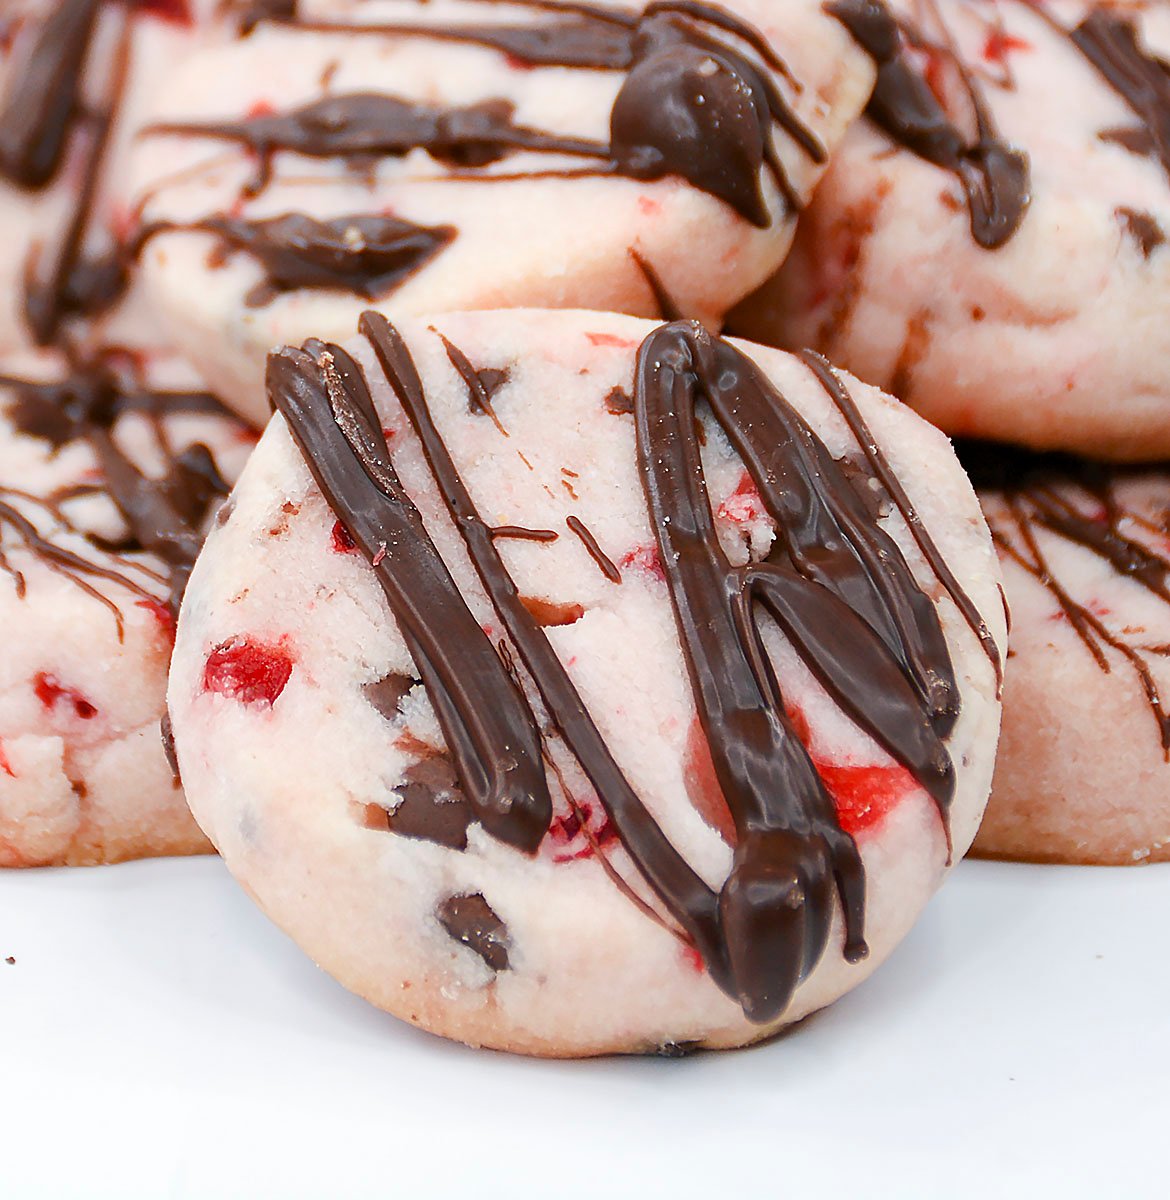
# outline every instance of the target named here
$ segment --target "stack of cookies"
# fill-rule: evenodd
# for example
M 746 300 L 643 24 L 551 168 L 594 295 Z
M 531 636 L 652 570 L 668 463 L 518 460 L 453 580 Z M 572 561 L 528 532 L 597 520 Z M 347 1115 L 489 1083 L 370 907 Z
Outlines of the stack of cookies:
M 0 663 L 0 865 L 88 864 L 216 849 L 254 900 L 344 985 L 408 1021 L 472 1044 L 558 1056 L 746 1045 L 833 1001 L 882 963 L 966 850 L 1037 860 L 1133 863 L 1170 855 L 1169 719 L 1160 688 L 1170 644 L 1170 480 L 1160 468 L 1120 465 L 1170 452 L 1170 354 L 1154 316 L 1170 222 L 1170 23 L 1152 5 L 1018 0 L 591 0 L 18 0 L 0 18 L 0 193 L 10 234 L 0 286 L 0 609 L 13 636 Z

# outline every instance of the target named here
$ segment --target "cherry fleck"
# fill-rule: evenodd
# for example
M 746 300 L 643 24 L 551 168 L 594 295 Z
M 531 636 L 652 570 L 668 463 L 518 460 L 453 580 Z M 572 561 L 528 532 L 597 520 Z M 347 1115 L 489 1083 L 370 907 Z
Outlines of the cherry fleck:
M 82 720 L 91 720 L 99 714 L 97 708 L 77 690 L 63 685 L 56 677 L 44 672 L 39 672 L 33 681 L 35 695 L 45 709 L 55 711 L 62 702 L 67 708 L 71 706 L 75 716 Z
M 623 571 L 629 569 L 649 574 L 663 582 L 666 578 L 657 547 L 647 544 L 634 547 L 623 556 L 618 565 Z
M 150 599 L 143 599 L 136 602 L 136 606 L 145 610 L 155 619 L 161 630 L 168 639 L 173 641 L 175 633 L 175 617 L 169 605 L 163 601 Z
M 1021 38 L 1008 34 L 1002 30 L 994 30 L 987 37 L 983 51 L 983 56 L 987 61 L 999 64 L 1005 61 L 1009 53 L 1019 50 L 1032 50 L 1032 44 Z
M 337 553 L 354 553 L 357 549 L 357 544 L 339 519 L 333 524 L 331 535 L 331 549 Z
M 597 347 L 606 347 L 628 349 L 634 348 L 637 343 L 631 340 L 617 335 L 600 332 L 590 332 L 585 335 L 590 344 Z

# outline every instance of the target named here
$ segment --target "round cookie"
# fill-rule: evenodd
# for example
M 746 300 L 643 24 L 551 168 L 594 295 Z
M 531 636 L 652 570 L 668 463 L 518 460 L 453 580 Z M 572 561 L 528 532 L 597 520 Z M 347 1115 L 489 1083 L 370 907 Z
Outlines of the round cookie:
M 270 347 L 314 336 L 347 338 L 363 308 L 376 301 L 405 316 L 455 308 L 584 307 L 657 316 L 668 309 L 718 326 L 727 310 L 776 270 L 791 242 L 796 214 L 824 170 L 826 157 L 863 106 L 873 80 L 872 64 L 816 0 L 796 0 L 779 10 L 768 0 L 650 6 L 471 0 L 319 0 L 259 26 L 248 39 L 196 55 L 168 83 L 135 161 L 143 234 L 142 262 L 148 284 L 179 345 L 237 410 L 258 423 L 267 418 L 262 385 L 264 358 Z
M 1160 316 L 1170 298 L 1170 144 L 1165 140 L 1170 91 L 1162 55 L 1170 53 L 1170 8 L 1166 4 L 941 0 L 924 5 L 904 0 L 837 0 L 828 6 L 880 63 L 879 81 L 867 117 L 849 134 L 809 210 L 788 263 L 731 321 L 732 329 L 779 345 L 812 346 L 864 378 L 893 392 L 948 432 L 1126 461 L 1170 455 L 1170 334 Z
M 196 853 L 210 849 L 190 815 L 165 752 L 160 729 L 177 602 L 209 517 L 252 445 L 246 431 L 205 393 L 143 382 L 135 359 L 113 357 L 86 367 L 46 354 L 0 364 L 0 622 L 6 633 L 0 669 L 0 867 L 111 862 L 148 855 Z
M 1002 734 L 991 799 L 975 843 L 975 852 L 988 856 L 1052 862 L 1123 864 L 1170 860 L 1170 528 L 1170 476 L 1164 467 L 1115 468 L 1060 456 L 1035 456 L 986 443 L 961 448 L 961 458 L 970 469 L 1001 557 L 1011 622 Z
M 898 403 L 812 359 L 714 339 L 690 322 L 661 325 L 607 313 L 517 311 L 389 322 L 368 312 L 362 340 L 275 352 L 267 373 L 278 410 L 233 494 L 233 515 L 210 535 L 182 607 L 168 701 L 191 810 L 248 892 L 318 962 L 350 988 L 404 1019 L 472 1044 L 561 1056 L 747 1044 L 834 1000 L 886 957 L 975 832 L 990 782 L 999 711 L 995 661 L 1005 636 L 995 557 L 972 491 L 943 437 Z
M 174 69 L 176 61 L 219 29 L 218 0 L 155 0 L 149 3 L 121 3 L 116 0 L 8 0 L 0 17 L 0 225 L 7 235 L 0 251 L 0 355 L 60 341 L 63 336 L 85 340 L 89 349 L 112 342 L 136 345 L 147 338 L 160 345 L 144 305 L 114 322 L 103 319 L 131 289 L 130 235 L 133 218 L 124 192 L 130 152 L 147 99 Z

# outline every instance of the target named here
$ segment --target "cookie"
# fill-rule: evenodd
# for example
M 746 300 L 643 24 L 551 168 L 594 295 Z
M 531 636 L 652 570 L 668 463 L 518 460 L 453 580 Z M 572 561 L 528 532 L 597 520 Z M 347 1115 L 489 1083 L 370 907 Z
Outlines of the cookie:
M 879 64 L 879 81 L 866 118 L 847 138 L 807 215 L 788 265 L 733 319 L 733 329 L 783 345 L 813 346 L 856 373 L 898 395 L 947 432 L 1122 460 L 1170 455 L 1170 334 L 1160 316 L 1170 294 L 1170 143 L 1165 138 L 1170 96 L 1162 56 L 1170 52 L 1170 11 L 1165 4 L 942 0 L 926 3 L 836 0 L 827 6 Z
M 244 416 L 263 423 L 263 360 L 270 347 L 312 336 L 347 338 L 362 310 L 375 301 L 400 314 L 527 305 L 593 308 L 657 316 L 665 308 L 717 325 L 729 308 L 773 273 L 790 245 L 795 216 L 820 178 L 829 152 L 864 104 L 874 76 L 872 64 L 816 0 L 796 0 L 778 11 L 770 0 L 739 0 L 731 5 L 655 4 L 646 7 L 518 1 L 320 0 L 259 24 L 249 38 L 196 55 L 167 84 L 135 161 L 143 270 L 175 341 Z
M 1117 468 L 1066 457 L 1030 455 L 999 446 L 975 445 L 962 448 L 1000 553 L 1012 619 L 1002 735 L 991 800 L 974 848 L 983 855 L 1048 862 L 1123 864 L 1170 860 L 1170 476 L 1165 467 Z
M 162 740 L 165 685 L 179 597 L 208 522 L 251 447 L 245 429 L 201 391 L 144 384 L 136 360 L 114 358 L 83 366 L 48 354 L 0 364 L 0 622 L 6 633 L 0 671 L 0 867 L 113 862 L 141 856 L 205 852 L 210 848 L 190 816 Z
M 275 352 L 267 368 L 274 418 L 235 490 L 231 519 L 211 534 L 184 601 L 168 698 L 180 765 L 193 812 L 247 892 L 318 962 L 350 988 L 400 1017 L 469 1043 L 555 1056 L 746 1044 L 834 1000 L 884 960 L 975 832 L 990 781 L 998 718 L 996 661 L 1005 636 L 994 554 L 973 494 L 945 439 L 903 407 L 824 363 L 712 338 L 697 325 L 577 312 L 504 311 L 390 323 L 368 312 L 362 340 Z

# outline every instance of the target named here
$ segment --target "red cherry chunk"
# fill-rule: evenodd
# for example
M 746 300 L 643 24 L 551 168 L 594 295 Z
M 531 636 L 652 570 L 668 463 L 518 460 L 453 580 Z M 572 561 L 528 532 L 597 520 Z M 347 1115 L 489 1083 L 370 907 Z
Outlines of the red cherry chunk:
M 219 694 L 247 705 L 262 705 L 271 707 L 287 685 L 293 669 L 293 659 L 284 646 L 260 643 L 243 636 L 236 636 L 216 646 L 206 658 L 203 680 L 204 691 Z
M 81 693 L 75 689 L 63 685 L 55 676 L 42 672 L 36 675 L 33 681 L 35 695 L 45 709 L 56 711 L 62 705 L 67 713 L 71 708 L 74 716 L 82 720 L 90 720 L 98 715 L 98 709 Z
M 331 538 L 331 549 L 337 553 L 351 553 L 357 550 L 356 543 L 345 527 L 340 521 L 336 521 L 332 527 Z

